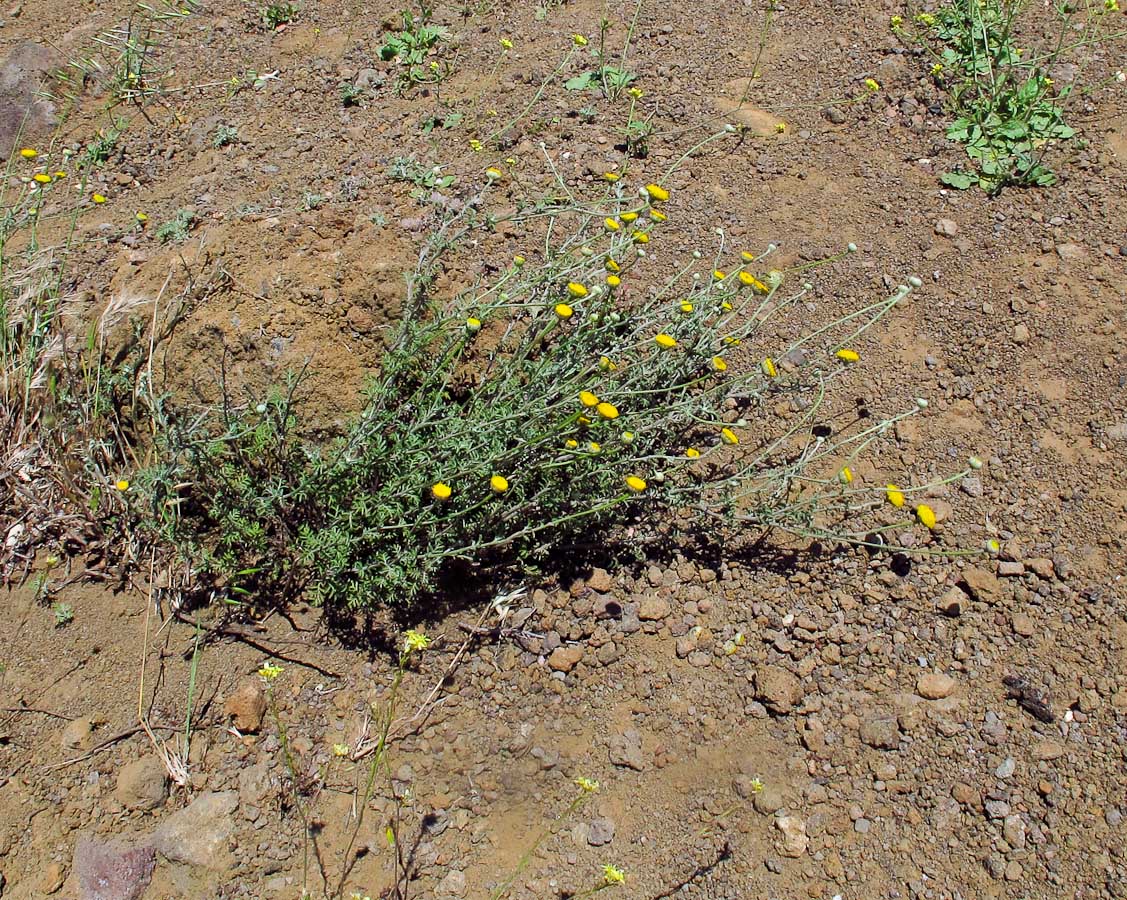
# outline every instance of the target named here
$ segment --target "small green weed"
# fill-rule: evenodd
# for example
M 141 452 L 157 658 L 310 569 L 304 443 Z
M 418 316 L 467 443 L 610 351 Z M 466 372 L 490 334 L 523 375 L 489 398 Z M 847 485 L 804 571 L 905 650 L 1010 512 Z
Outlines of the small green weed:
M 443 174 L 441 166 L 426 167 L 413 158 L 395 158 L 389 167 L 388 175 L 392 180 L 415 184 L 417 189 L 411 192 L 411 196 L 419 200 L 426 199 L 433 191 L 446 189 L 455 183 L 456 176 L 449 174 Z
M 399 91 L 404 91 L 414 85 L 439 83 L 451 74 L 451 67 L 448 61 L 431 58 L 448 38 L 448 29 L 444 26 L 431 24 L 432 8 L 424 5 L 418 15 L 406 10 L 402 12 L 402 30 L 388 36 L 378 55 L 385 62 L 396 61 L 401 67 L 397 86 Z
M 342 107 L 348 108 L 360 106 L 361 97 L 363 92 L 355 85 L 350 82 L 342 82 L 339 86 L 339 95 Z
M 162 225 L 156 230 L 155 235 L 162 243 L 182 243 L 188 239 L 192 227 L 196 219 L 195 214 L 186 208 L 179 208 L 171 219 Z
M 60 602 L 56 602 L 52 604 L 52 610 L 54 614 L 56 628 L 61 628 L 66 626 L 72 622 L 74 618 L 74 612 L 72 606 L 68 604 Z
M 269 31 L 275 31 L 294 20 L 298 11 L 297 6 L 292 3 L 272 3 L 262 9 L 261 17 L 264 25 Z
M 1051 186 L 1058 175 L 1043 162 L 1052 145 L 1071 140 L 1077 131 L 1065 121 L 1066 107 L 1079 88 L 1077 81 L 1057 88 L 1048 73 L 1072 50 L 1105 39 L 1104 14 L 1112 10 L 1115 0 L 1100 6 L 1079 5 L 1063 0 L 1053 6 L 1060 35 L 1048 50 L 1021 49 L 1016 45 L 1015 30 L 1027 4 L 1022 0 L 952 0 L 934 13 L 921 12 L 912 19 L 913 27 L 907 27 L 899 16 L 893 17 L 892 28 L 904 39 L 922 45 L 932 57 L 931 76 L 947 91 L 949 108 L 956 118 L 947 128 L 947 138 L 964 145 L 970 168 L 942 174 L 940 181 L 953 188 L 965 189 L 976 186 L 993 195 L 1010 186 Z
M 220 124 L 217 128 L 212 140 L 212 146 L 217 149 L 239 142 L 239 136 L 237 128 L 224 124 Z

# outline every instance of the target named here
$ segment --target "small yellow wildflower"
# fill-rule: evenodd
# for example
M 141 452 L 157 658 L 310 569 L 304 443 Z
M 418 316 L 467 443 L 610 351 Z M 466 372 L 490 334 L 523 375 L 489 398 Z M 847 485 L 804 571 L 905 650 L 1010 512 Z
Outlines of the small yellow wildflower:
M 139 224 L 144 225 L 148 220 L 148 216 L 143 212 L 138 211 L 135 215 L 135 219 Z
M 764 790 L 765 786 L 763 782 L 759 777 L 754 777 L 750 783 L 750 789 L 753 794 L 759 794 Z
M 990 539 L 985 544 L 984 548 L 986 552 L 992 555 L 999 555 L 1001 548 L 1000 542 L 995 539 Z
M 641 493 L 646 489 L 647 485 L 646 481 L 638 476 L 630 475 L 625 478 L 626 486 L 632 491 L 636 493 Z
M 269 663 L 265 663 L 257 672 L 258 675 L 268 682 L 275 680 L 283 672 L 283 667 Z
M 619 217 L 623 222 L 630 223 L 635 222 L 638 218 L 638 213 L 633 211 L 630 211 L 621 213 Z
M 580 776 L 581 777 L 576 778 L 574 783 L 585 793 L 593 793 L 598 791 L 600 787 L 599 782 L 596 780 Z
M 847 466 L 841 469 L 838 474 L 838 480 L 841 484 L 846 485 L 850 484 L 854 481 L 854 476 L 851 469 Z
M 126 479 L 120 479 L 115 482 L 115 486 L 118 491 L 124 492 L 128 490 L 130 486 L 130 482 Z
M 573 450 L 578 447 L 578 443 L 575 439 L 570 439 L 565 442 L 565 448 Z
M 501 38 L 499 42 L 501 47 L 505 50 L 512 50 L 514 47 L 512 40 L 508 38 Z
M 333 756 L 340 758 L 348 756 L 351 751 L 347 744 L 335 743 L 331 747 Z
M 610 183 L 616 182 L 622 177 L 618 174 L 613 172 L 605 172 L 602 177 L 606 181 Z
M 516 255 L 513 259 L 514 266 L 518 268 L 523 267 L 526 263 L 526 258 L 521 255 Z
M 554 308 L 555 314 L 561 319 L 565 320 L 571 318 L 574 313 L 573 308 L 567 304 L 563 303 L 559 303 Z
M 670 349 L 677 346 L 677 341 L 671 336 L 665 333 L 659 333 L 654 339 L 658 346 L 665 349 Z
M 769 291 L 766 284 L 757 279 L 754 275 L 746 271 L 739 272 L 739 279 L 743 285 L 752 287 L 755 292 L 765 294 Z
M 404 641 L 404 648 L 407 653 L 426 650 L 431 643 L 431 639 L 423 633 L 413 629 L 409 629 L 405 632 Z
M 739 346 L 741 342 L 739 339 L 730 335 L 726 336 L 722 339 L 724 343 L 730 346 Z
M 775 126 L 775 132 L 779 134 L 785 133 L 786 129 L 786 122 L 778 122 Z
M 617 273 L 621 271 L 621 265 L 615 260 L 609 256 L 604 265 L 607 271 L 614 273 Z
M 107 199 L 105 196 L 95 192 L 92 196 L 92 201 L 96 204 L 104 204 Z
M 32 176 L 35 182 L 41 184 L 47 184 L 51 183 L 52 179 L 50 175 L 43 173 L 37 173 Z
M 656 184 L 652 183 L 645 186 L 645 191 L 653 202 L 663 202 L 668 200 L 670 195 L 668 190 Z
M 596 407 L 597 413 L 603 418 L 609 420 L 616 419 L 619 415 L 619 411 L 613 404 L 604 401 L 599 403 Z
M 580 415 L 577 420 L 577 423 L 581 426 L 586 427 L 592 425 L 592 420 L 588 416 L 584 415 Z
M 646 245 L 650 240 L 649 236 L 646 232 L 636 231 L 632 233 L 632 238 L 635 243 Z
M 686 457 L 690 459 L 696 459 L 701 456 L 700 451 L 693 447 L 689 447 L 685 452 Z
M 905 497 L 902 491 L 896 485 L 889 483 L 886 488 L 886 496 L 889 502 L 895 507 L 899 508 L 905 506 Z
M 503 173 L 495 167 L 490 167 L 485 170 L 485 174 L 488 180 L 493 181 L 501 179 L 503 177 Z
M 472 334 L 479 332 L 481 330 L 482 324 L 480 320 L 471 316 L 466 321 L 465 325 L 466 331 Z
M 56 179 L 65 179 L 67 176 L 67 172 L 60 170 L 53 173 L 53 177 Z
M 620 223 L 613 218 L 608 217 L 604 219 L 604 224 L 607 229 L 611 231 L 616 231 L 620 230 Z
M 741 258 L 747 262 L 753 262 L 757 259 L 755 255 L 749 251 L 741 251 Z
M 836 352 L 836 357 L 847 363 L 853 363 L 859 361 L 859 355 L 855 350 L 843 348 Z
M 919 504 L 915 510 L 916 517 L 921 523 L 930 530 L 934 530 L 937 523 L 937 519 L 935 511 L 929 506 L 925 504 Z
M 643 95 L 643 91 L 639 88 L 633 87 L 628 90 L 629 96 L 636 100 L 641 98 Z
M 491 475 L 490 486 L 494 493 L 501 494 L 505 492 L 509 489 L 509 482 L 504 476 L 497 474 Z
M 568 282 L 567 289 L 570 296 L 576 299 L 582 299 L 588 295 L 588 289 L 583 284 L 576 282 Z
M 25 159 L 32 160 L 38 157 L 38 152 L 32 148 L 22 148 L 19 152 L 21 157 Z
M 596 442 L 590 442 L 588 446 L 589 452 L 593 455 L 600 455 L 602 451 L 601 445 Z
M 584 47 L 588 45 L 588 39 L 580 34 L 574 34 L 572 38 L 574 45 L 580 47 Z
M 655 222 L 660 223 L 667 221 L 667 218 L 666 214 L 659 210 L 655 209 L 651 209 L 649 213 L 650 219 Z
M 942 63 L 935 63 L 931 69 L 931 75 L 935 77 L 940 76 L 943 71 L 944 67 Z
M 871 78 L 865 78 L 864 84 L 869 91 L 874 93 L 879 91 L 881 86 L 875 79 Z
M 683 313 L 688 314 L 693 312 L 694 308 L 693 304 L 687 301 L 683 301 L 679 306 L 680 311 Z
M 621 280 L 619 276 L 611 274 L 606 277 L 606 282 L 608 286 L 612 287 L 617 287 L 621 285 Z
M 735 445 L 739 443 L 739 437 L 730 429 L 726 427 L 721 430 L 721 437 L 724 443 L 730 445 Z
M 778 373 L 777 367 L 772 359 L 769 357 L 762 360 L 761 367 L 764 374 L 771 378 L 777 377 Z
M 607 864 L 603 866 L 604 882 L 607 885 L 623 884 L 625 881 L 625 873 L 617 867 L 611 864 Z
M 599 367 L 601 371 L 608 372 L 614 371 L 617 369 L 617 365 L 607 356 L 601 356 L 599 360 Z
M 890 18 L 890 24 L 892 28 L 897 28 L 901 26 L 903 22 L 902 16 L 895 15 Z
M 723 271 L 719 270 L 714 270 L 713 275 L 713 279 L 718 282 L 723 281 L 726 275 Z
M 733 305 L 728 301 L 726 300 L 721 302 L 720 306 L 721 310 L 725 312 L 729 312 L 733 310 Z
M 477 152 L 481 152 L 484 148 L 483 142 L 477 139 L 470 139 L 468 143 L 472 151 Z
M 595 407 L 599 404 L 600 400 L 594 393 L 585 390 L 580 392 L 578 396 L 581 403 L 584 407 L 589 408 Z
M 445 501 L 449 499 L 452 495 L 452 489 L 448 484 L 441 482 L 437 482 L 432 486 L 431 491 L 433 497 L 438 500 Z
M 725 360 L 719 356 L 714 356 L 711 361 L 711 366 L 713 370 L 719 373 L 723 373 L 727 370 L 728 366 Z
M 628 445 L 633 443 L 635 436 L 633 432 L 626 431 L 622 433 L 621 438 L 624 444 Z

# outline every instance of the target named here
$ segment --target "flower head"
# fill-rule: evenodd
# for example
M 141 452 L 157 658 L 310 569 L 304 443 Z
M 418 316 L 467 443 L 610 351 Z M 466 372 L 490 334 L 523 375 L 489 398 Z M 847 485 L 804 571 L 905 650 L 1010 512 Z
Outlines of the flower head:
M 701 456 L 700 451 L 692 447 L 688 447 L 685 452 L 686 457 L 690 459 L 696 459 Z
M 603 866 L 604 883 L 610 885 L 623 884 L 625 881 L 625 873 L 620 869 L 612 864 L 607 864 Z
M 934 530 L 937 523 L 937 519 L 935 511 L 931 507 L 926 504 L 918 504 L 915 510 L 916 517 L 921 523 L 930 530 Z
M 120 479 L 115 482 L 115 486 L 118 491 L 124 492 L 128 490 L 130 486 L 130 482 L 126 479 Z
M 602 452 L 602 448 L 600 444 L 593 441 L 588 444 L 588 451 L 593 455 L 600 455 Z
M 727 370 L 728 366 L 727 362 L 721 356 L 714 356 L 711 361 L 711 366 L 713 370 L 719 373 L 723 373 Z
M 693 304 L 688 301 L 683 301 L 679 306 L 680 311 L 685 314 L 689 314 L 693 312 L 694 308 Z
M 837 477 L 839 482 L 844 485 L 851 484 L 855 478 L 852 471 L 849 466 L 844 466 L 838 473 Z
M 97 193 L 92 194 L 92 201 L 96 204 L 104 204 L 107 199 L 104 195 Z
M 659 333 L 654 339 L 656 344 L 663 349 L 670 349 L 677 346 L 677 341 L 671 335 L 664 333 Z
M 43 173 L 37 173 L 31 177 L 35 182 L 39 184 L 47 184 L 51 183 L 52 179 L 50 175 Z
M 617 287 L 621 285 L 621 278 L 617 275 L 612 274 L 607 276 L 605 280 L 607 285 L 613 288 Z
M 420 632 L 414 629 L 410 629 L 405 632 L 404 641 L 404 650 L 408 653 L 425 651 L 431 643 L 431 638 Z
M 607 229 L 611 231 L 618 231 L 621 227 L 620 223 L 615 219 L 610 217 L 604 218 L 604 224 Z
M 670 195 L 668 190 L 654 183 L 645 185 L 645 192 L 653 202 L 663 202 L 668 200 Z
M 503 173 L 495 167 L 490 167 L 485 170 L 485 174 L 488 180 L 493 181 L 501 179 L 503 177 Z
M 258 675 L 268 682 L 275 680 L 283 671 L 283 667 L 270 663 L 265 663 L 257 672 Z
M 340 743 L 334 743 L 331 748 L 333 756 L 340 758 L 348 756 L 350 752 L 348 745 Z
M 640 231 L 636 231 L 632 233 L 632 240 L 636 243 L 645 245 L 650 241 L 650 237 L 646 232 Z
M 649 216 L 652 221 L 659 223 L 665 222 L 668 218 L 666 214 L 657 209 L 650 209 Z
M 886 488 L 886 497 L 893 506 L 899 508 L 905 506 L 905 497 L 902 491 L 896 485 L 889 483 Z
M 621 271 L 621 267 L 619 263 L 612 258 L 608 257 L 604 264 L 606 270 L 613 273 L 617 273 Z
M 633 211 L 628 211 L 620 214 L 619 218 L 624 222 L 631 223 L 638 219 L 638 213 Z
M 582 299 L 588 295 L 588 289 L 582 283 L 574 282 L 568 282 L 567 289 L 570 296 L 576 299 Z
M 762 282 L 749 272 L 745 271 L 740 271 L 738 278 L 742 284 L 752 287 L 755 292 L 762 294 L 768 293 L 768 286 Z
M 600 402 L 596 407 L 597 412 L 603 419 L 612 420 L 618 418 L 619 412 L 617 408 L 612 404 L 608 402 Z
M 784 134 L 786 131 L 786 122 L 778 122 L 775 126 L 775 132 L 779 134 Z
M 452 495 L 452 489 L 448 484 L 441 482 L 436 482 L 431 489 L 431 493 L 434 498 L 441 501 L 449 500 Z
M 713 273 L 713 279 L 718 282 L 723 281 L 727 275 L 721 270 L 716 269 Z
M 593 793 L 598 791 L 600 787 L 599 781 L 581 776 L 576 778 L 574 783 L 585 793 Z
M 871 92 L 878 92 L 880 89 L 880 85 L 875 79 L 871 78 L 866 78 L 864 82 L 867 89 Z
M 481 330 L 482 324 L 480 320 L 474 317 L 469 317 L 466 321 L 465 325 L 466 331 L 472 334 L 479 332 Z
M 596 407 L 600 402 L 598 397 L 594 393 L 584 390 L 585 391 L 580 391 L 578 396 L 581 403 L 584 407 L 591 408 Z
M 563 303 L 559 303 L 554 308 L 555 314 L 561 319 L 565 320 L 571 318 L 574 313 L 573 309 L 570 305 Z
M 480 152 L 484 149 L 484 145 L 482 141 L 478 139 L 470 139 L 468 143 L 472 151 L 476 152 Z
M 859 354 L 855 350 L 844 348 L 837 350 L 835 356 L 846 363 L 853 363 L 859 361 Z
M 35 149 L 24 147 L 19 152 L 21 157 L 25 159 L 32 160 L 38 157 L 38 153 Z
M 580 47 L 584 47 L 588 45 L 588 39 L 584 36 L 577 33 L 572 36 L 572 38 L 574 45 Z
M 720 431 L 722 441 L 726 444 L 731 445 L 735 445 L 739 443 L 739 437 L 730 429 L 726 427 Z
M 506 492 L 509 488 L 509 482 L 505 477 L 499 474 L 493 474 L 490 479 L 490 486 L 494 493 L 501 494 Z
M 577 449 L 578 445 L 577 441 L 573 439 L 568 439 L 565 443 L 565 447 L 570 450 Z
M 645 480 L 637 476 L 630 475 L 625 478 L 625 483 L 628 488 L 635 493 L 640 493 L 646 490 L 647 484 Z
M 634 432 L 627 431 L 622 433 L 621 438 L 623 443 L 629 445 L 633 443 L 635 439 Z
M 771 378 L 777 377 L 778 371 L 774 362 L 769 356 L 761 362 L 761 367 L 764 374 Z
M 601 371 L 608 372 L 615 371 L 617 368 L 616 364 L 607 356 L 601 356 L 599 360 L 599 367 Z
M 514 45 L 511 39 L 507 38 L 501 38 L 499 42 L 501 47 L 505 50 L 513 50 Z
M 604 172 L 602 178 L 609 183 L 613 183 L 619 181 L 621 176 L 619 174 L 612 172 Z
M 513 259 L 513 263 L 515 267 L 519 268 L 524 266 L 526 262 L 526 258 L 521 255 L 516 255 Z

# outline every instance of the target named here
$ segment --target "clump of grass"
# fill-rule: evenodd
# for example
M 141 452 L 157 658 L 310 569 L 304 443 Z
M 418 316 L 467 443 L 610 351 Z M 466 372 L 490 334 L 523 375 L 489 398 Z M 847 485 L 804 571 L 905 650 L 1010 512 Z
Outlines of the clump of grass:
M 1046 48 L 1020 48 L 1017 35 L 1029 8 L 1025 0 L 951 0 L 932 12 L 920 12 L 906 24 L 900 16 L 893 17 L 892 27 L 903 39 L 923 47 L 931 57 L 931 77 L 947 94 L 947 106 L 955 117 L 947 129 L 947 138 L 964 145 L 970 167 L 943 174 L 940 181 L 959 190 L 977 186 L 993 195 L 1010 186 L 1048 186 L 1057 182 L 1057 175 L 1044 161 L 1051 148 L 1072 140 L 1077 132 L 1065 119 L 1069 103 L 1085 89 L 1079 76 L 1069 84 L 1055 85 L 1050 73 L 1082 48 L 1111 39 L 1110 14 L 1118 9 L 1117 0 L 1074 3 L 1063 0 L 1052 5 L 1056 34 Z
M 881 531 L 911 525 L 903 496 L 855 484 L 851 464 L 901 416 L 829 440 L 815 427 L 825 384 L 858 363 L 855 341 L 911 291 L 911 286 L 781 344 L 767 329 L 808 303 L 813 287 L 769 266 L 773 251 L 732 253 L 722 233 L 709 262 L 693 256 L 667 279 L 657 279 L 648 251 L 660 239 L 669 192 L 655 183 L 636 193 L 614 175 L 595 195 L 522 208 L 508 218 L 518 233 L 544 222 L 546 242 L 511 260 L 497 276 L 439 304 L 427 293 L 438 259 L 450 244 L 497 223 L 475 199 L 440 227 L 409 282 L 403 320 L 367 393 L 363 411 L 327 444 L 302 438 L 295 382 L 254 407 L 227 408 L 208 431 L 172 429 L 158 436 L 160 467 L 141 474 L 150 526 L 220 592 L 304 587 L 315 601 L 341 611 L 415 603 L 435 590 L 440 576 L 462 564 L 530 572 L 570 545 L 610 542 L 620 526 L 632 524 L 632 544 L 662 535 L 674 518 L 718 536 L 749 528 L 776 529 L 811 537 L 871 543 Z M 781 397 L 806 396 L 805 413 L 775 434 L 762 413 Z M 930 530 L 936 523 L 923 503 L 914 516 Z M 759 358 L 738 363 L 735 355 L 749 350 Z M 490 168 L 491 185 L 504 176 Z

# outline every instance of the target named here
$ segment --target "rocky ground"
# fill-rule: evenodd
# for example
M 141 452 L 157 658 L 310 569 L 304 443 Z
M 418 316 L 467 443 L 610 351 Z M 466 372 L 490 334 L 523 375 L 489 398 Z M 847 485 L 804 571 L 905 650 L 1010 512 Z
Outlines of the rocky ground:
M 859 251 L 817 274 L 821 308 L 877 297 L 911 273 L 925 286 L 863 341 L 864 365 L 836 387 L 831 410 L 866 405 L 885 416 L 924 396 L 928 411 L 899 424 L 854 471 L 862 482 L 929 481 L 976 453 L 987 465 L 964 482 L 935 490 L 936 547 L 975 549 L 995 538 L 999 555 L 899 557 L 782 541 L 729 545 L 715 558 L 677 547 L 642 564 L 579 560 L 576 573 L 530 581 L 503 623 L 475 608 L 417 621 L 435 642 L 410 663 L 399 695 L 388 765 L 357 828 L 370 760 L 356 758 L 390 698 L 395 653 L 336 634 L 308 607 L 235 624 L 210 611 L 196 628 L 152 606 L 142 572 L 126 592 L 81 580 L 81 558 L 51 574 L 52 597 L 74 611 L 62 628 L 25 583 L 0 604 L 0 891 L 3 897 L 157 898 L 218 897 L 381 896 L 406 867 L 410 897 L 485 897 L 514 873 L 512 898 L 567 897 L 600 884 L 606 863 L 626 871 L 626 884 L 606 891 L 634 898 L 1110 898 L 1127 896 L 1127 593 L 1122 582 L 1127 534 L 1127 106 L 1122 88 L 1096 92 L 1075 110 L 1088 143 L 1060 161 L 1061 185 L 989 197 L 940 189 L 935 176 L 957 161 L 926 66 L 887 31 L 890 6 L 799 3 L 776 11 L 760 57 L 761 5 L 644 4 L 631 58 L 658 127 L 647 159 L 630 161 L 639 178 L 655 177 L 706 132 L 689 125 L 723 117 L 787 125 L 690 160 L 673 179 L 671 255 L 705 244 L 718 224 L 741 246 L 779 242 L 784 263 L 812 259 L 855 241 Z M 419 133 L 435 97 L 393 93 L 394 70 L 374 53 L 394 4 L 310 4 L 281 32 L 261 29 L 254 7 L 201 8 L 169 30 L 163 49 L 172 85 L 201 85 L 276 70 L 278 78 L 234 95 L 210 86 L 169 93 L 134 120 L 94 188 L 110 199 L 79 220 L 73 289 L 91 316 L 122 290 L 155 293 L 170 275 L 175 292 L 222 269 L 228 279 L 191 308 L 169 369 L 206 396 L 219 361 L 253 385 L 313 357 L 311 390 L 330 420 L 353 406 L 435 206 L 458 199 L 459 187 L 416 201 L 386 170 L 407 149 L 469 183 L 493 157 L 472 152 L 464 128 Z M 465 110 L 479 93 L 502 122 L 528 104 L 577 31 L 595 37 L 602 4 L 575 2 L 509 10 L 441 5 L 435 15 L 458 35 L 455 74 L 443 90 Z M 610 108 L 587 121 L 565 91 L 543 96 L 506 150 L 530 185 L 548 185 L 540 144 L 573 184 L 626 163 Z M 100 4 L 76 27 L 72 11 L 46 1 L 0 9 L 5 99 L 27 104 L 40 73 L 124 18 L 128 4 Z M 38 107 L 29 134 L 68 143 L 104 122 L 97 77 L 72 117 Z M 159 224 L 187 205 L 198 219 L 188 244 L 168 247 L 132 225 L 139 209 Z M 190 752 L 182 770 L 158 754 L 182 747 L 196 641 Z M 612 35 L 623 35 L 633 7 L 611 3 Z M 1123 64 L 1122 45 L 1097 53 L 1092 70 Z M 366 92 L 359 108 L 339 105 L 342 80 Z M 746 107 L 734 110 L 756 59 L 762 72 Z M 521 236 L 502 233 L 487 250 L 512 255 Z M 217 125 L 237 127 L 238 141 L 213 147 Z M 880 81 L 880 92 L 849 103 L 867 76 Z M 269 684 L 255 673 L 272 659 L 283 671 Z M 574 783 L 581 776 L 601 783 L 587 796 Z M 496 63 L 501 36 L 516 48 Z

